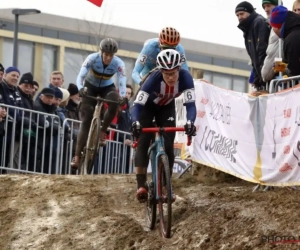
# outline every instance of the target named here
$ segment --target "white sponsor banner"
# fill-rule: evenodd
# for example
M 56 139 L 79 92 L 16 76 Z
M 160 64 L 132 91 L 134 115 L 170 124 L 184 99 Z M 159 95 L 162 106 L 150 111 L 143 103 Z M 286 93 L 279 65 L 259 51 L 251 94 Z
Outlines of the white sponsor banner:
M 300 113 L 300 89 L 296 89 L 280 93 L 267 95 L 258 97 L 252 97 L 245 93 L 236 92 L 223 89 L 199 80 L 195 81 L 197 116 L 195 124 L 197 127 L 197 135 L 194 139 L 193 146 L 193 160 L 231 174 L 246 180 L 267 185 L 300 185 L 300 128 L 298 124 L 300 124 L 299 111 Z

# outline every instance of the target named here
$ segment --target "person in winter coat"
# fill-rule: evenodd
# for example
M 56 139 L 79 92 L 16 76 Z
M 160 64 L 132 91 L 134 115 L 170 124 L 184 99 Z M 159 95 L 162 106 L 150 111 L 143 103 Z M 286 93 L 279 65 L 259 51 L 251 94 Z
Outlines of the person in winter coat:
M 20 94 L 24 108 L 31 111 L 24 111 L 23 116 L 23 130 L 20 131 L 20 137 L 22 137 L 22 148 L 21 153 L 22 151 L 21 157 L 22 169 L 25 170 L 34 171 L 33 167 L 34 165 L 35 154 L 36 146 L 36 142 L 35 138 L 37 126 L 36 121 L 37 123 L 37 117 L 36 113 L 31 112 L 34 108 L 34 102 L 32 96 L 32 92 L 34 85 L 33 75 L 29 72 L 22 75 L 19 82 L 19 86 L 17 88 Z M 18 164 L 19 158 L 19 150 L 14 158 L 14 167 L 16 168 Z M 26 166 L 26 162 L 29 162 L 28 166 Z M 18 145 L 16 142 L 14 146 Z M 27 156 L 28 153 L 28 158 Z
M 276 56 L 277 57 L 279 57 L 279 38 L 276 34 L 273 29 L 271 29 L 268 46 L 267 48 L 266 55 L 262 69 L 261 74 L 264 82 L 268 82 L 275 78 L 275 74 L 273 68 Z M 263 0 L 262 2 L 262 6 L 266 13 L 268 19 L 267 21 L 269 22 L 272 11 L 277 5 L 278 7 L 278 0 Z
M 278 37 L 283 38 L 284 42 L 283 47 L 284 60 L 287 64 L 288 70 L 288 76 L 295 76 L 300 75 L 300 48 L 299 44 L 300 36 L 300 15 L 297 14 L 291 11 L 288 11 L 286 7 L 280 5 L 276 7 L 272 10 L 271 18 L 270 19 L 270 23 L 274 31 L 278 36 Z
M 238 28 L 242 30 L 244 34 L 245 44 L 246 49 L 251 59 L 253 70 L 254 76 L 254 80 L 253 85 L 258 91 L 265 90 L 265 83 L 262 78 L 261 72 L 266 55 L 266 53 L 270 31 L 270 28 L 264 17 L 255 12 L 255 10 L 251 4 L 251 3 L 245 1 L 240 3 L 236 7 L 235 12 L 239 22 Z
M 6 131 L 6 146 L 5 165 L 7 167 L 9 163 L 11 168 L 13 167 L 13 158 L 10 157 L 12 151 L 12 155 L 15 156 L 17 152 L 18 146 L 14 144 L 16 140 L 18 144 L 19 139 L 18 137 L 20 129 L 20 125 L 22 122 L 22 112 L 18 108 L 24 108 L 24 106 L 19 92 L 17 88 L 18 80 L 19 80 L 20 72 L 18 68 L 12 66 L 7 68 L 4 73 L 2 81 L 0 84 L 0 89 L 2 102 L 7 105 L 17 107 L 17 108 L 7 108 L 7 117 L 8 125 Z M 24 119 L 23 124 L 27 123 L 28 119 Z M 14 129 L 13 123 L 16 124 Z
M 37 172 L 50 173 L 54 173 L 55 169 L 48 167 L 52 166 L 53 152 L 53 148 L 50 147 L 53 145 L 53 137 L 58 135 L 60 123 L 60 121 L 52 116 L 39 115 L 39 118 L 44 125 L 38 130 L 38 149 L 36 169 Z M 39 96 L 36 100 L 34 104 L 34 110 L 52 115 L 56 115 L 55 111 L 56 107 L 53 105 L 55 94 L 55 90 L 52 88 L 43 88 Z M 45 140 L 43 139 L 45 135 Z M 52 152 L 52 155 L 49 153 Z
M 0 83 L 1 83 L 4 73 L 5 69 L 1 63 L 0 64 Z

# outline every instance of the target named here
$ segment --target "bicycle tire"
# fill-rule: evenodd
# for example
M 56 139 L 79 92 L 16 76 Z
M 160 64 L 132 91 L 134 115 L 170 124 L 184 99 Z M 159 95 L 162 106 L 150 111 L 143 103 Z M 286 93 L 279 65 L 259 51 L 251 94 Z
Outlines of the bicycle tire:
M 86 146 L 84 149 L 84 153 L 82 159 L 81 157 L 81 162 L 80 173 L 81 175 L 90 174 L 92 174 L 91 173 L 93 169 L 97 153 L 99 146 L 100 126 L 100 118 L 93 118 L 90 128 L 87 141 Z
M 160 225 L 162 236 L 166 238 L 170 238 L 171 237 L 172 215 L 172 191 L 171 178 L 168 158 L 167 155 L 161 155 L 158 159 L 158 194 L 161 198 L 160 197 L 158 205 L 159 211 Z M 166 197 L 163 198 L 162 190 L 165 185 L 165 189 L 166 193 Z M 166 204 L 166 207 L 165 212 L 167 212 L 167 214 L 165 217 L 164 208 L 164 204 Z
M 145 204 L 146 221 L 147 227 L 149 227 L 150 230 L 153 230 L 155 227 L 156 223 L 157 205 L 155 194 L 155 186 L 153 182 L 152 181 L 148 183 L 147 182 L 148 194 L 148 198 L 146 203 Z

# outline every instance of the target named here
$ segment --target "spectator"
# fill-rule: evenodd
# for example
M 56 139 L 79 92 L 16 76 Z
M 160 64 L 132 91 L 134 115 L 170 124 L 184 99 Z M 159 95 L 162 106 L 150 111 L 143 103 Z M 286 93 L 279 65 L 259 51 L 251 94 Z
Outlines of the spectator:
M 0 166 L 5 166 L 4 162 L 2 162 L 2 155 L 3 143 L 5 132 L 5 128 L 6 114 L 6 110 L 5 108 L 0 106 Z M 0 88 L 0 105 L 3 104 L 3 97 L 2 88 Z M 1 173 L 3 174 L 7 172 L 3 170 L 2 170 L 0 170 L 0 175 Z
M 294 1 L 292 9 L 292 11 L 296 13 L 296 14 L 300 14 L 300 0 L 295 0 L 297 1 Z
M 261 70 L 266 56 L 266 52 L 268 44 L 268 40 L 270 32 L 270 28 L 265 18 L 258 14 L 250 3 L 246 1 L 239 3 L 236 7 L 235 12 L 239 22 L 238 28 L 242 30 L 244 34 L 245 43 L 246 49 L 251 59 L 254 75 L 254 80 L 253 84 L 257 91 L 256 95 L 265 92 L 265 84 L 263 81 L 261 74 Z
M 70 99 L 66 107 L 67 111 L 67 113 L 66 117 L 70 118 L 71 119 L 78 120 L 79 122 L 79 115 L 78 106 L 80 102 L 79 90 L 78 89 L 76 84 L 70 83 L 68 87 L 68 90 L 70 94 Z M 78 128 L 79 130 L 79 126 L 77 126 Z
M 279 38 L 275 33 L 273 29 L 271 29 L 268 46 L 266 53 L 266 55 L 262 69 L 262 73 L 261 71 L 262 77 L 264 82 L 268 82 L 272 80 L 275 76 L 275 73 L 273 69 L 274 62 L 276 57 L 279 57 Z M 269 22 L 272 10 L 277 6 L 278 6 L 278 0 L 263 0 L 262 2 L 262 6 L 266 13 L 268 19 L 267 21 Z
M 132 105 L 133 90 L 132 86 L 128 84 L 126 86 L 126 97 L 128 100 L 128 104 L 130 109 L 131 103 Z
M 274 32 L 280 37 L 284 39 L 283 50 L 284 54 L 284 58 L 288 65 L 288 76 L 295 76 L 300 75 L 300 48 L 299 44 L 300 34 L 300 15 L 297 14 L 291 11 L 288 11 L 286 7 L 280 5 L 276 7 L 272 10 L 271 18 L 270 19 L 270 23 L 273 28 Z
M 50 78 L 50 82 L 49 86 L 50 88 L 53 87 L 62 87 L 64 82 L 64 77 L 62 73 L 63 72 L 57 71 L 53 71 L 51 74 Z
M 65 116 L 67 111 L 66 108 L 66 106 L 68 103 L 70 95 L 68 91 L 68 90 L 62 88 L 58 88 L 62 93 L 62 99 L 60 105 L 58 106 L 56 111 L 60 119 L 62 130 L 63 128 L 64 132 L 62 139 L 63 144 L 60 144 L 60 152 L 62 151 L 63 158 L 62 159 L 63 161 L 61 165 L 62 173 L 62 174 L 66 174 L 68 173 L 67 170 L 69 165 L 68 163 L 66 167 L 67 157 L 66 159 L 67 154 L 67 150 L 68 142 L 70 138 L 70 128 L 69 123 L 68 121 L 64 121 L 66 120 L 66 116 Z
M 113 173 L 114 169 L 112 167 L 116 166 L 116 173 L 129 173 L 130 157 L 130 147 L 132 143 L 132 139 L 130 134 L 126 134 L 121 132 L 116 132 L 112 129 L 106 139 L 109 140 L 110 149 L 108 151 L 107 147 L 103 148 L 102 159 L 101 173 L 104 173 L 105 169 L 104 168 L 106 161 L 104 155 L 106 155 L 106 151 L 110 152 L 109 158 L 110 160 L 108 165 L 110 168 L 108 173 Z M 127 102 L 121 107 L 119 107 L 118 111 L 112 122 L 115 129 L 125 132 L 130 133 L 131 123 L 132 125 L 129 109 L 129 101 L 133 95 L 132 87 L 130 85 L 126 85 L 126 98 Z M 109 106 L 105 103 L 104 106 L 106 110 Z M 99 161 L 97 156 L 96 163 Z
M 29 165 L 28 170 L 33 172 L 35 149 L 35 142 L 36 120 L 36 114 L 31 112 L 24 111 L 23 116 L 23 133 L 19 135 L 23 137 L 22 142 L 22 149 L 21 162 L 25 164 L 27 161 L 27 150 L 29 150 L 29 160 L 28 158 Z M 34 86 L 34 82 L 33 77 L 31 73 L 24 73 L 20 79 L 18 89 L 24 108 L 30 110 L 34 110 L 34 103 L 32 97 L 32 91 Z M 18 166 L 19 156 L 18 151 L 14 159 L 14 167 L 17 168 Z M 20 145 L 16 142 L 15 147 Z M 25 170 L 26 166 L 22 169 Z
M 33 83 L 33 89 L 31 94 L 32 96 L 33 99 L 39 89 L 39 85 L 37 81 L 34 80 Z
M 38 138 L 38 147 L 37 162 L 38 160 L 37 167 L 37 171 L 45 173 L 54 173 L 54 169 L 49 169 L 49 166 L 51 166 L 53 161 L 50 162 L 50 156 L 52 151 L 51 146 L 53 144 L 53 140 L 51 144 L 52 136 L 57 136 L 59 131 L 59 121 L 49 116 L 40 115 L 39 118 L 42 121 L 43 127 L 42 129 L 39 129 Z M 40 95 L 34 103 L 34 110 L 45 113 L 54 115 L 56 107 L 53 105 L 54 101 L 55 94 L 55 90 L 51 88 L 44 88 L 40 93 Z M 43 139 L 45 135 L 45 140 Z
M 3 101 L 4 104 L 21 108 L 23 108 L 22 100 L 19 93 L 17 89 L 17 85 L 20 74 L 20 72 L 18 68 L 12 66 L 7 68 L 3 77 L 2 81 L 0 85 Z M 12 138 L 17 138 L 15 136 L 19 133 L 20 129 L 20 125 L 22 118 L 21 112 L 17 109 L 12 108 L 8 108 L 7 112 L 8 114 L 8 121 L 9 123 L 7 127 L 6 134 L 6 149 L 5 162 L 5 166 L 7 166 L 10 160 L 10 166 L 13 167 L 13 159 L 10 159 L 10 154 L 15 155 L 17 152 L 13 150 L 18 148 L 14 147 L 15 142 L 14 140 L 12 144 Z M 17 123 L 14 130 L 13 122 Z
M 70 96 L 69 92 L 65 89 L 58 87 L 60 88 L 58 88 L 62 95 L 62 96 L 61 100 L 60 100 L 58 105 L 56 105 L 57 109 L 56 111 L 61 120 L 61 125 L 63 125 L 63 123 L 66 118 L 65 113 L 66 113 L 66 109 L 65 108 L 68 102 Z M 68 127 L 68 124 L 67 125 Z
M 71 147 L 70 153 L 72 157 L 75 155 L 75 151 L 77 139 L 78 132 L 80 127 L 79 110 L 79 106 L 80 100 L 79 91 L 76 84 L 70 83 L 68 87 L 68 90 L 70 94 L 70 98 L 68 103 L 66 107 L 66 114 L 65 112 L 66 118 L 67 118 L 78 121 L 79 122 L 69 122 L 71 130 L 71 134 L 72 138 L 70 138 L 72 145 L 70 143 L 70 149 Z
M 0 84 L 1 82 L 3 77 L 4 71 L 5 70 L 2 64 L 0 62 Z

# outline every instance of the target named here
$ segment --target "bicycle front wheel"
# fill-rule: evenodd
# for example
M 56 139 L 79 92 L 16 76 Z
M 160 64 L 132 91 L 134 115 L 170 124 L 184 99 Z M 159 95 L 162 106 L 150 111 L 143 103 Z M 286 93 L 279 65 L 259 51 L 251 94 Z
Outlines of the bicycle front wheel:
M 151 231 L 152 230 L 155 228 L 156 222 L 156 216 L 157 206 L 155 194 L 155 187 L 153 182 L 152 181 L 148 183 L 147 182 L 148 192 L 148 197 L 149 195 L 147 202 L 145 203 L 146 221 L 147 225 Z
M 172 215 L 172 191 L 171 178 L 168 158 L 167 155 L 161 155 L 158 160 L 158 194 L 160 198 L 158 204 L 160 221 L 160 225 L 162 236 L 166 238 L 170 238 L 171 237 Z
M 87 141 L 86 147 L 85 147 L 83 156 L 81 160 L 82 163 L 80 169 L 80 174 L 84 175 L 87 174 L 91 174 L 91 173 L 93 169 L 98 150 L 99 146 L 100 126 L 100 119 L 98 118 L 93 118 L 90 128 L 90 129 Z

